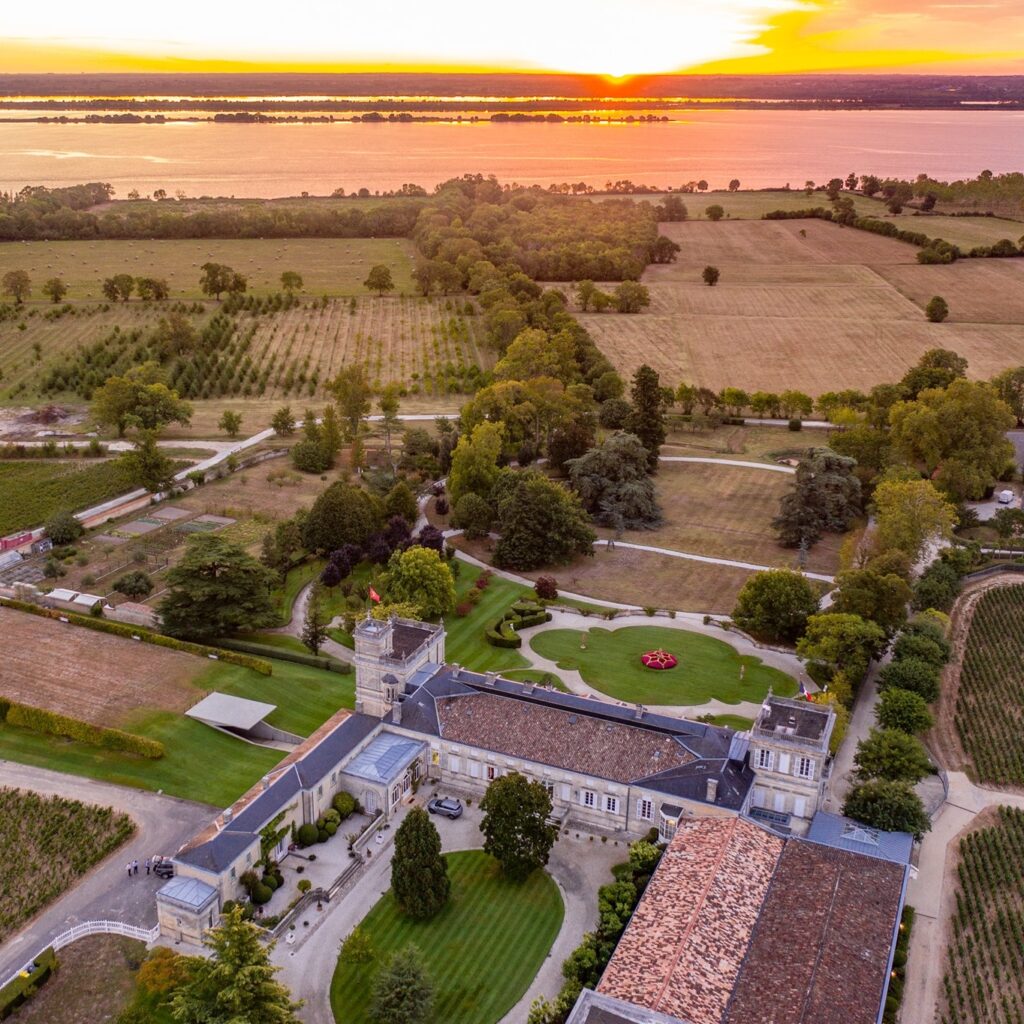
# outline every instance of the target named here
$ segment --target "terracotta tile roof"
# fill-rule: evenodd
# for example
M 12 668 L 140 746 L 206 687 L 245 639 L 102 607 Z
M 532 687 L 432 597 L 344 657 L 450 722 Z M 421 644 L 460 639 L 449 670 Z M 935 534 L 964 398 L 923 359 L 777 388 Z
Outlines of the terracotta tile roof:
M 875 1024 L 881 1006 L 894 931 L 900 909 L 905 866 L 809 842 L 790 840 L 783 852 L 753 936 L 747 958 L 726 1017 L 726 1024 Z
M 436 702 L 440 734 L 445 739 L 583 774 L 625 783 L 692 762 L 696 759 L 678 740 L 663 733 L 525 701 L 510 700 L 498 695 L 474 693 L 461 696 L 437 697 Z
M 698 1024 L 720 1024 L 738 976 L 755 923 L 785 841 L 739 817 L 718 819 L 706 818 L 681 821 L 597 988 L 599 992 Z

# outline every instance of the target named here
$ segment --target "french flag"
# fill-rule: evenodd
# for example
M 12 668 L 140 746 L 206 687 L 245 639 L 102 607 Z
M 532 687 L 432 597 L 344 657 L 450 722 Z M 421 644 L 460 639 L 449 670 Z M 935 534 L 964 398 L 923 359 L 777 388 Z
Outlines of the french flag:
M 806 688 L 804 683 L 801 681 L 799 685 L 799 695 L 808 701 L 813 701 L 813 697 L 811 693 Z

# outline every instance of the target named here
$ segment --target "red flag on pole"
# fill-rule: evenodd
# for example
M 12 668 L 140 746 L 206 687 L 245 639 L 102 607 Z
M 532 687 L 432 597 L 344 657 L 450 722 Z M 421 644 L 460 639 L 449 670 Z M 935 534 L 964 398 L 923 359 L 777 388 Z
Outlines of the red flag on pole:
M 381 597 L 371 585 L 369 588 L 369 596 L 371 600 L 375 603 L 381 603 Z

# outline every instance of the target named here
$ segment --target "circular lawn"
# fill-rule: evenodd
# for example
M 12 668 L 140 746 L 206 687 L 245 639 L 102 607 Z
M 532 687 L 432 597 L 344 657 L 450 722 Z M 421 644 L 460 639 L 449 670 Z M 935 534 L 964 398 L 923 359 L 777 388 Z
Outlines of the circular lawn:
M 691 631 L 655 626 L 639 626 L 614 629 L 593 628 L 586 632 L 567 629 L 548 630 L 537 633 L 530 641 L 531 647 L 540 655 L 555 662 L 562 670 L 577 670 L 588 684 L 610 697 L 627 702 L 651 705 L 699 705 L 713 699 L 731 704 L 762 701 L 770 686 L 777 695 L 792 697 L 798 690 L 796 681 L 786 673 L 765 665 L 755 656 L 742 656 L 729 643 Z M 652 671 L 641 662 L 641 655 L 654 649 L 662 649 L 676 656 L 678 663 L 671 671 Z M 579 647 L 585 634 L 586 649 Z
M 422 953 L 435 993 L 432 1019 L 447 1024 L 495 1024 L 522 998 L 542 965 L 561 928 L 564 909 L 558 886 L 546 872 L 537 870 L 523 884 L 506 881 L 492 857 L 477 849 L 446 854 L 452 886 L 449 903 L 435 918 L 424 922 L 407 919 L 398 909 L 389 890 L 360 923 L 376 951 L 373 962 L 362 964 L 338 962 L 331 984 L 330 997 L 335 1020 L 341 1024 L 370 1024 L 368 1009 L 373 976 L 385 957 L 415 944 Z

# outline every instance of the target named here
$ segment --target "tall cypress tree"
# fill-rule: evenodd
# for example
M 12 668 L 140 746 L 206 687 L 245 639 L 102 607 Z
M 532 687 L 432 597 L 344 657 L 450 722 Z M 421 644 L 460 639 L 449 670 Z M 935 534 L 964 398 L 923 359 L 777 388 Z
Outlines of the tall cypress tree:
M 441 841 L 437 830 L 426 811 L 417 807 L 408 813 L 395 835 L 395 847 L 392 863 L 392 887 L 397 905 L 408 916 L 418 919 L 431 918 L 443 908 L 450 894 L 450 881 L 445 860 L 441 853 Z
M 647 451 L 647 463 L 649 473 L 657 473 L 660 446 L 664 443 L 666 436 L 664 402 L 658 372 L 645 364 L 638 368 L 633 377 L 631 391 L 632 409 L 627 423 L 629 431 L 637 436 Z

